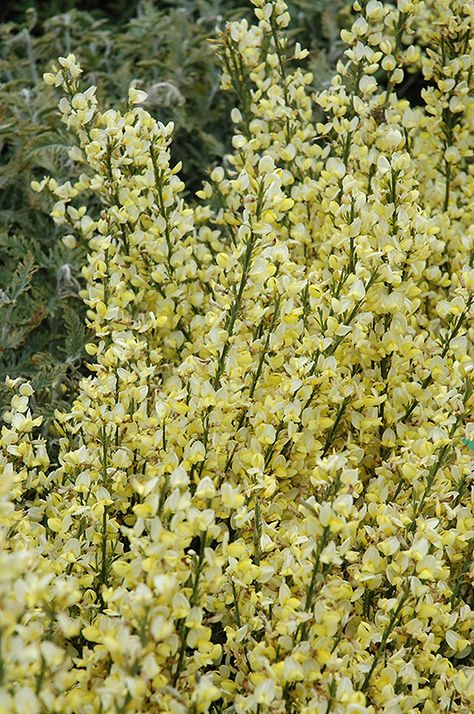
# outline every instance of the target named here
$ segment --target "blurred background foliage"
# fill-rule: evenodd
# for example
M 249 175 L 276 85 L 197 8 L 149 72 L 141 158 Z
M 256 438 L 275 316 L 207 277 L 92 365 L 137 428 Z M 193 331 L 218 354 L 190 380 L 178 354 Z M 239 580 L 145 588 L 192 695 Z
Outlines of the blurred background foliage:
M 80 172 L 68 158 L 68 149 L 73 142 L 61 125 L 56 108 L 58 99 L 54 90 L 43 84 L 42 75 L 58 57 L 74 51 L 84 68 L 83 85 L 96 84 L 103 105 L 124 108 L 129 84 L 134 80 L 150 94 L 145 108 L 163 122 L 174 121 L 173 159 L 183 163 L 182 175 L 190 200 L 211 167 L 230 145 L 231 122 L 228 116 L 236 98 L 219 90 L 220 68 L 210 41 L 229 19 L 252 16 L 252 5 L 244 0 L 88 0 L 5 0 L 0 7 L 0 402 L 4 402 L 2 391 L 5 376 L 30 378 L 37 392 L 37 410 L 45 415 L 45 432 L 56 407 L 64 408 L 74 395 L 79 377 L 88 370 L 84 367 L 84 308 L 78 294 L 86 246 L 66 247 L 61 240 L 62 232 L 50 219 L 48 199 L 31 191 L 30 182 L 49 173 L 62 181 Z M 292 23 L 290 34 L 311 51 L 306 65 L 315 75 L 315 87 L 323 86 L 329 77 L 341 50 L 339 31 L 349 20 L 349 0 L 290 0 Z

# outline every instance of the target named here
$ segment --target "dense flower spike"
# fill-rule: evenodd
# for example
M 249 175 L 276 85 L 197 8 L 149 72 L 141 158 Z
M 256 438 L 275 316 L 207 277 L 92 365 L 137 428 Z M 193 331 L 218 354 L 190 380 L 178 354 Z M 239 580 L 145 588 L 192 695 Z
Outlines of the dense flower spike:
M 56 197 L 51 216 L 90 248 L 83 294 L 95 340 L 87 346 L 93 361 L 70 413 L 56 413 L 57 449 L 49 455 L 30 403 L 34 396 L 30 384 L 9 382 L 13 395 L 1 436 L 0 540 L 3 577 L 0 584 L 0 711 L 75 714 L 226 712 L 334 712 L 469 712 L 474 706 L 472 563 L 474 520 L 472 505 L 472 455 L 465 444 L 474 402 L 472 385 L 473 237 L 469 214 L 474 186 L 472 154 L 473 3 L 398 0 L 396 4 L 355 0 L 353 26 L 341 34 L 346 47 L 330 87 L 310 98 L 311 75 L 296 65 L 306 54 L 287 40 L 288 10 L 284 0 L 253 0 L 257 23 L 231 22 L 216 44 L 224 65 L 223 85 L 238 95 L 232 153 L 213 169 L 193 205 L 184 202 L 178 166 L 170 165 L 171 125 L 163 125 L 140 107 L 146 93 L 132 86 L 126 111 L 101 110 L 93 87 L 83 90 L 76 56 L 64 57 L 44 81 L 65 91 L 59 107 L 66 125 L 78 138 L 70 157 L 85 167 L 75 184 L 47 178 L 35 185 Z M 412 107 L 396 91 L 406 75 L 420 66 L 428 83 L 424 107 Z

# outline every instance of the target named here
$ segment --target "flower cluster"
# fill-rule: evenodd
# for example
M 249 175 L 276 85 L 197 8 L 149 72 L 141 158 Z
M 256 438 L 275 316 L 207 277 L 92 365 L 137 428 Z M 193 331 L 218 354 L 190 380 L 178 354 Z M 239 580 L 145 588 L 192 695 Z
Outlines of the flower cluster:
M 139 106 L 147 95 L 132 86 L 127 109 L 101 111 L 94 87 L 82 90 L 78 60 L 70 54 L 44 80 L 65 90 L 59 106 L 64 122 L 78 139 L 70 154 L 85 170 L 74 183 L 47 178 L 34 186 L 54 195 L 53 219 L 89 247 L 83 295 L 94 340 L 86 348 L 92 360 L 70 412 L 55 414 L 56 441 L 49 450 L 39 434 L 29 383 L 11 381 L 12 397 L 1 434 L 0 711 L 73 714 L 227 712 L 282 713 L 469 712 L 474 706 L 472 559 L 474 536 L 471 453 L 464 443 L 474 402 L 472 384 L 473 232 L 468 220 L 474 189 L 472 150 L 473 6 L 465 2 L 355 0 L 353 26 L 341 34 L 346 47 L 329 87 L 310 97 L 311 75 L 296 65 L 306 54 L 287 40 L 288 10 L 284 0 L 254 0 L 256 25 L 236 21 L 227 26 L 216 45 L 224 66 L 223 85 L 238 93 L 232 151 L 213 171 L 194 202 L 187 202 L 169 150 L 172 131 Z M 405 76 L 419 67 L 428 83 L 423 106 L 412 107 L 398 90 Z

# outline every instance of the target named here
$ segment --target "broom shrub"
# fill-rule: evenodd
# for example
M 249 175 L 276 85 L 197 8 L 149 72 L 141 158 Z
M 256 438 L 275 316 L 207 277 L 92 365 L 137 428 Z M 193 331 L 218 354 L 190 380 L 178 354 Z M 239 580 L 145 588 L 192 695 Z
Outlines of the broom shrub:
M 223 66 L 222 90 L 234 89 L 232 146 L 191 201 L 171 153 L 173 126 L 146 110 L 147 92 L 132 84 L 126 107 L 103 108 L 95 86 L 82 83 L 82 69 L 74 54 L 63 55 L 44 79 L 63 93 L 58 106 L 67 131 L 77 139 L 68 156 L 76 167 L 61 179 L 47 176 L 32 187 L 53 197 L 52 219 L 87 252 L 80 294 L 86 309 L 88 367 L 71 407 L 54 412 L 53 437 L 41 436 L 42 416 L 32 411 L 33 387 L 24 378 L 7 378 L 11 401 L 1 434 L 0 712 L 77 713 L 308 712 L 470 712 L 474 706 L 472 563 L 474 520 L 472 508 L 472 308 L 474 299 L 472 119 L 473 3 L 455 0 L 354 1 L 352 26 L 340 33 L 346 48 L 329 85 L 315 92 L 302 48 L 288 37 L 289 13 L 284 0 L 253 0 L 255 19 L 229 22 L 215 44 Z M 427 83 L 419 106 L 396 94 L 406 75 L 420 69 Z

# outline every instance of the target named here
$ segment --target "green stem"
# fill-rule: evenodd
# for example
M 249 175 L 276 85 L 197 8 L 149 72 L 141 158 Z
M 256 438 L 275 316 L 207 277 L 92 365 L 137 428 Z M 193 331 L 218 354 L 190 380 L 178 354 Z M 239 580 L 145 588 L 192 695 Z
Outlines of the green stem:
M 198 596 L 199 588 L 199 583 L 202 565 L 204 557 L 204 551 L 206 546 L 207 534 L 207 530 L 201 534 L 200 541 L 200 545 L 198 558 L 193 586 L 192 594 L 190 602 L 192 607 L 196 604 Z
M 396 608 L 393 612 L 383 634 L 382 639 L 375 655 L 372 661 L 372 664 L 364 679 L 361 689 L 362 692 L 366 692 L 368 688 L 373 673 L 385 650 L 389 637 L 397 624 L 401 611 L 407 599 L 410 592 L 410 582 L 408 579 L 405 589 L 402 594 Z
M 318 573 L 321 553 L 326 546 L 329 538 L 330 531 L 329 526 L 325 526 L 314 556 L 314 562 L 311 580 L 307 589 L 304 608 L 305 612 L 309 612 L 313 605 L 314 592 Z M 304 640 L 307 634 L 309 625 L 307 621 L 301 625 L 301 633 L 300 640 Z

